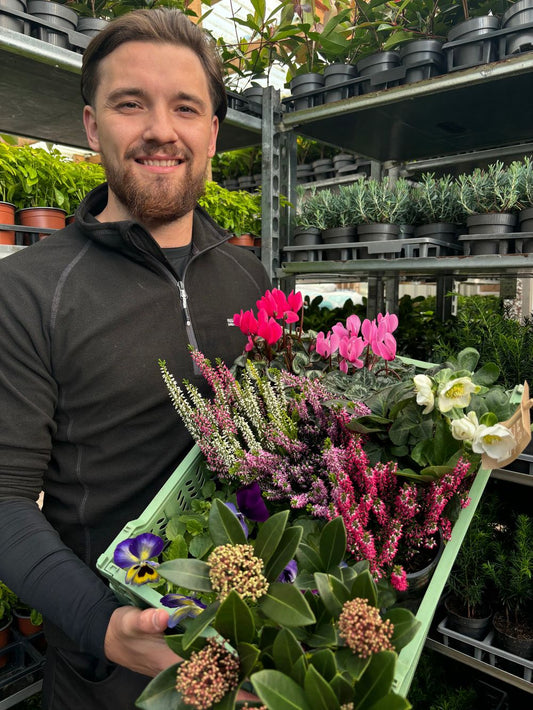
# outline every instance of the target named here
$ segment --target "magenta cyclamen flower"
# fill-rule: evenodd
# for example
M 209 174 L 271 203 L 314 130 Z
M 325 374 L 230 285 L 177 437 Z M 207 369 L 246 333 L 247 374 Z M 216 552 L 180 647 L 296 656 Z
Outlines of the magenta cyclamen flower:
M 281 290 L 275 288 L 271 291 L 267 291 L 263 297 L 257 301 L 257 306 L 259 310 L 265 310 L 268 316 L 272 316 L 277 319 L 282 319 L 287 323 L 293 323 L 299 320 L 298 312 L 301 308 L 303 304 L 303 298 L 300 292 L 291 291 L 287 297 Z

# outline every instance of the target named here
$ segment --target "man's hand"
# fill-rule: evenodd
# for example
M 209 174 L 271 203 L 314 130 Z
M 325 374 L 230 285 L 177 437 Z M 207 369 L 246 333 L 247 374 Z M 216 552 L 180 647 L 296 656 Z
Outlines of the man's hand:
M 105 635 L 104 650 L 107 658 L 111 661 L 138 673 L 153 677 L 165 669 L 181 660 L 179 656 L 172 652 L 166 643 L 163 633 L 167 626 L 169 615 L 164 609 L 147 609 L 143 610 L 133 607 L 126 606 L 118 608 L 112 615 Z

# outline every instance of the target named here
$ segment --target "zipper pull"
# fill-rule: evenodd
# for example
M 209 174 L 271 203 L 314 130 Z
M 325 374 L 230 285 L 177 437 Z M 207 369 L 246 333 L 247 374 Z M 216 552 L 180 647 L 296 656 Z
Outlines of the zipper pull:
M 182 306 L 185 315 L 186 321 L 186 326 L 190 326 L 191 322 L 187 304 L 187 294 L 183 282 L 179 281 L 178 283 L 180 294 Z

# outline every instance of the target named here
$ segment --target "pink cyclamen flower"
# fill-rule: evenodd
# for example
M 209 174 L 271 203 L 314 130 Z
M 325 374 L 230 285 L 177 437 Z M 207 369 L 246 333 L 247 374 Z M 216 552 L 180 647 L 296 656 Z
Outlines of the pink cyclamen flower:
M 258 326 L 258 322 L 252 310 L 245 311 L 241 310 L 240 313 L 235 313 L 233 317 L 233 322 L 244 334 L 249 335 L 257 334 Z
M 323 332 L 319 332 L 316 339 L 315 348 L 319 355 L 323 357 L 329 357 L 335 353 L 339 346 L 340 339 L 338 335 L 330 332 L 325 336 Z
M 340 340 L 339 345 L 339 353 L 340 355 L 346 363 L 350 363 L 358 369 L 362 368 L 364 364 L 362 360 L 359 357 L 364 350 L 365 344 L 362 338 L 358 337 L 347 337 Z M 343 361 L 339 366 L 342 370 L 345 371 Z
M 257 334 L 261 337 L 270 345 L 276 343 L 283 336 L 283 330 L 279 323 L 272 317 L 269 317 L 267 311 L 261 308 L 258 312 L 258 323 Z
M 297 311 L 303 306 L 303 298 L 300 292 L 295 293 L 291 291 L 288 297 L 279 289 L 273 288 L 272 291 L 266 291 L 265 295 L 260 299 L 256 303 L 258 309 L 264 309 L 267 313 L 269 317 L 273 317 L 277 319 L 283 319 L 288 323 L 298 322 L 299 318 Z

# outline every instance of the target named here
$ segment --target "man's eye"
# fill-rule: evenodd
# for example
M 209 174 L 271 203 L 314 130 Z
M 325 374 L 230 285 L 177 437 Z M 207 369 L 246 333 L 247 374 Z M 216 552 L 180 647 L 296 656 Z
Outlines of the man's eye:
M 178 109 L 179 112 L 188 113 L 193 113 L 196 111 L 190 106 L 180 106 Z
M 126 101 L 119 104 L 118 108 L 121 109 L 135 109 L 139 107 L 138 103 L 134 101 Z

